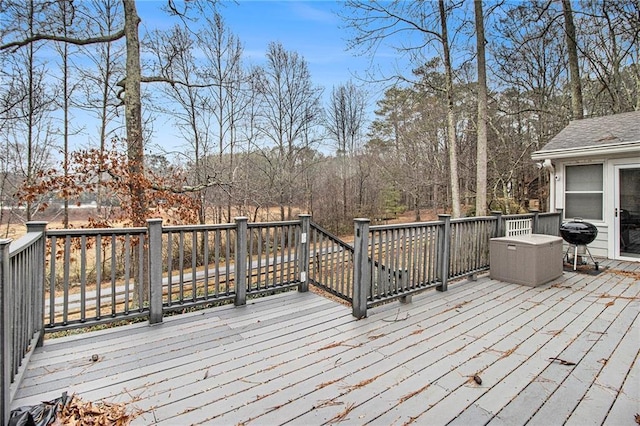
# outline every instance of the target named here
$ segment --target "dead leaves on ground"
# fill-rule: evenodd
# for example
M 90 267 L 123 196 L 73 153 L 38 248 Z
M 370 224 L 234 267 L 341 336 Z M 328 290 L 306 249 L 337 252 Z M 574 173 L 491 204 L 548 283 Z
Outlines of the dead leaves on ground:
M 613 299 L 608 302 L 604 305 L 607 307 L 613 306 L 616 300 L 620 299 L 625 300 L 640 300 L 640 297 L 628 296 L 619 296 L 611 295 L 607 293 L 604 293 L 600 295 L 599 294 L 598 298 L 608 298 Z
M 428 388 L 431 384 L 429 383 L 419 389 L 401 397 L 399 401 L 401 403 L 403 403 L 409 399 L 421 393 Z
M 548 359 L 552 362 L 557 362 L 561 364 L 562 365 L 572 366 L 576 365 L 576 363 L 569 361 L 556 357 L 551 357 Z
M 129 425 L 132 420 L 139 414 L 138 412 L 128 413 L 127 404 L 123 403 L 118 403 L 100 402 L 94 403 L 90 401 L 83 401 L 80 397 L 73 395 L 67 404 L 63 406 L 57 415 L 57 421 L 61 424 L 75 426 L 87 425 L 106 426 L 122 426 Z

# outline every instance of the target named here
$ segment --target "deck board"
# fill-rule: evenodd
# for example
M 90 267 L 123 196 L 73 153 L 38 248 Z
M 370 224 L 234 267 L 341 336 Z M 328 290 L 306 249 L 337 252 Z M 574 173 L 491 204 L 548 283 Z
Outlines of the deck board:
M 451 283 L 448 292 L 429 291 L 415 296 L 410 304 L 391 303 L 371 309 L 367 319 L 355 320 L 349 308 L 312 293 L 291 292 L 254 300 L 245 307 L 226 306 L 167 318 L 161 325 L 138 324 L 47 341 L 34 355 L 12 406 L 28 405 L 59 396 L 64 391 L 77 393 L 86 400 L 124 402 L 139 413 L 133 424 L 185 425 L 190 424 L 408 424 L 560 424 L 568 419 L 568 424 L 629 424 L 640 407 L 639 386 L 640 284 L 637 264 L 603 262 L 607 270 L 595 276 L 568 272 L 549 284 L 535 288 L 494 281 L 485 276 L 474 282 Z M 569 366 L 550 361 L 554 356 L 577 364 Z M 472 380 L 475 373 L 483 379 L 480 386 Z M 100 355 L 99 362 L 90 362 L 93 353 Z

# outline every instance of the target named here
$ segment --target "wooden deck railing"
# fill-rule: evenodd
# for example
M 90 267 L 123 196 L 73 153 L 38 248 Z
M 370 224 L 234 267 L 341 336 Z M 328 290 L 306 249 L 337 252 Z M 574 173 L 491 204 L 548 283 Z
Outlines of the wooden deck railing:
M 357 318 L 365 317 L 368 308 L 397 299 L 405 301 L 414 293 L 433 287 L 441 291 L 447 291 L 448 280 L 479 273 L 489 269 L 489 244 L 491 238 L 505 235 L 507 221 L 527 219 L 531 221 L 533 233 L 558 235 L 562 216 L 562 212 L 540 214 L 535 211 L 529 214 L 505 215 L 495 211 L 492 216 L 457 219 L 451 219 L 449 215 L 439 215 L 439 221 L 410 224 L 369 226 L 369 219 L 355 219 L 353 313 Z
M 434 222 L 369 227 L 369 219 L 355 219 L 353 245 L 348 244 L 311 222 L 310 215 L 301 215 L 299 220 L 250 224 L 245 217 L 236 218 L 235 223 L 219 225 L 163 226 L 161 219 L 148 220 L 147 227 L 120 229 L 85 229 L 47 230 L 44 222 L 27 224 L 27 236 L 15 242 L 0 240 L 1 263 L 0 302 L 2 309 L 2 396 L 4 417 L 10 398 L 10 384 L 15 382 L 22 361 L 42 338 L 43 332 L 90 326 L 125 319 L 147 317 L 150 323 L 161 322 L 165 313 L 211 303 L 232 301 L 237 305 L 245 304 L 248 295 L 264 294 L 294 287 L 306 292 L 310 283 L 351 303 L 355 317 L 366 317 L 368 308 L 396 299 L 408 301 L 412 294 L 430 288 L 447 291 L 448 280 L 489 270 L 489 242 L 492 237 L 504 235 L 507 219 L 530 218 L 534 233 L 558 234 L 562 213 L 531 214 L 504 216 L 498 213 L 489 217 L 453 219 L 443 214 Z
M 42 344 L 43 334 L 43 301 L 44 253 L 45 243 L 44 232 L 46 224 L 42 222 L 28 222 L 26 235 L 14 242 L 9 239 L 0 240 L 0 356 L 0 375 L 2 379 L 0 386 L 0 421 L 4 424 L 8 423 L 10 412 L 9 408 L 24 368 L 36 346 Z

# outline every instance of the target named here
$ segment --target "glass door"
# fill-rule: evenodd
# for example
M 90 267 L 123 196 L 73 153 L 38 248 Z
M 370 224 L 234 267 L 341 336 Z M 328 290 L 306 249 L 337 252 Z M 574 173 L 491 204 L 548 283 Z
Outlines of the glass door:
M 640 258 L 640 168 L 628 168 L 618 167 L 616 175 L 617 181 L 616 189 L 617 193 L 616 208 L 616 227 L 618 251 L 620 257 Z

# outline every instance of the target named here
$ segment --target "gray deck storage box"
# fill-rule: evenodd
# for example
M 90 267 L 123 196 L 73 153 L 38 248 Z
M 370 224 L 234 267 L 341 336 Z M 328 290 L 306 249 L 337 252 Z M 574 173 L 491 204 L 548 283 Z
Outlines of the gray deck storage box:
M 561 276 L 563 268 L 562 238 L 553 236 L 538 234 L 527 236 L 520 236 L 493 238 L 490 242 L 490 275 L 491 279 L 530 286 L 536 286 L 544 284 Z

